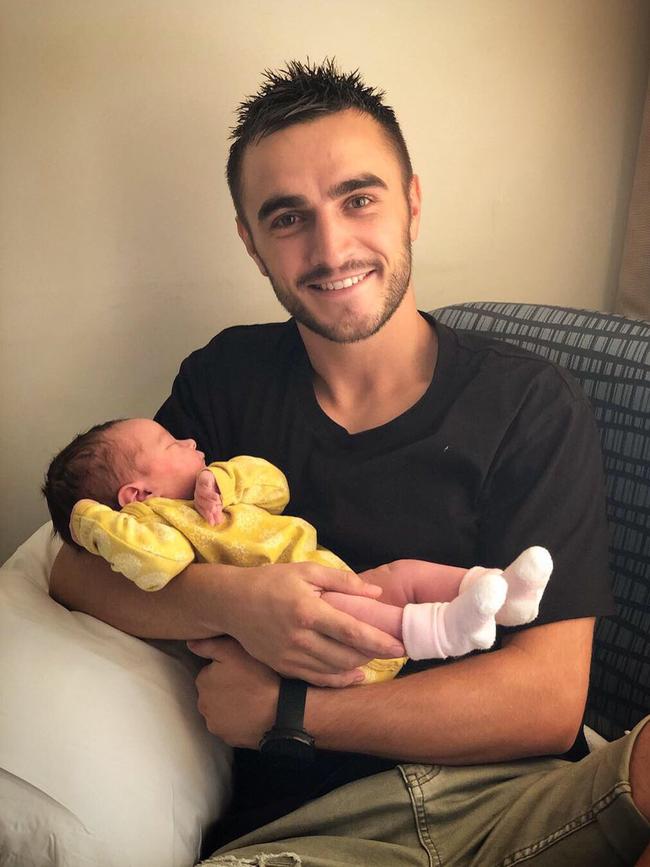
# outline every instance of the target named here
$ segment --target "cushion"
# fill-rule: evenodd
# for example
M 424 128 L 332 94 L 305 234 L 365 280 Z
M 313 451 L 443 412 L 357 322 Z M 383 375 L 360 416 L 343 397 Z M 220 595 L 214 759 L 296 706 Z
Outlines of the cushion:
M 196 708 L 194 677 L 200 664 L 180 642 L 168 642 L 175 655 L 125 634 L 85 614 L 67 611 L 48 596 L 48 577 L 61 543 L 51 535 L 51 524 L 45 524 L 0 568 L 0 863 L 8 867 L 76 867 L 81 864 L 105 867 L 182 867 L 198 861 L 202 831 L 222 813 L 230 793 L 230 749 L 208 733 Z

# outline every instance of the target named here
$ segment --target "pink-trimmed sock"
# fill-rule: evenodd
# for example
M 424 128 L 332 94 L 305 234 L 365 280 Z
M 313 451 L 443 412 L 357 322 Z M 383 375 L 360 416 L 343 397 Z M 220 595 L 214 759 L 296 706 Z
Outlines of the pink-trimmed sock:
M 502 606 L 506 596 L 507 584 L 498 570 L 484 570 L 484 572 L 468 585 L 463 593 L 450 602 L 440 602 L 405 605 L 402 623 L 402 637 L 407 654 L 414 659 L 439 658 L 464 655 L 476 649 L 486 649 L 494 643 L 496 632 L 495 614 Z

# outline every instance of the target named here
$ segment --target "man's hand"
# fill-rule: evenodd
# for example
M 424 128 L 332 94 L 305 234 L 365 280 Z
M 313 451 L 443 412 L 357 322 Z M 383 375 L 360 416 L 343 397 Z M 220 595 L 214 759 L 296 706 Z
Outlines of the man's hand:
M 254 659 L 235 641 L 226 637 L 188 642 L 188 646 L 195 654 L 214 661 L 200 672 L 196 680 L 198 692 L 198 707 L 210 732 L 234 747 L 256 749 L 264 733 L 272 727 L 275 719 L 279 685 L 279 676 L 262 663 Z
M 381 594 L 381 588 L 365 582 L 355 574 L 314 564 L 277 564 L 247 568 L 194 562 L 162 589 L 154 593 L 144 593 L 121 574 L 114 572 L 103 559 L 64 545 L 58 555 L 51 574 L 50 593 L 55 600 L 71 609 L 87 613 L 135 636 L 188 640 L 226 634 L 234 636 L 249 653 L 285 676 L 300 678 L 319 686 L 347 686 L 362 676 L 356 668 L 374 657 L 395 657 L 403 655 L 403 648 L 394 638 L 333 608 L 320 598 L 322 591 L 329 590 L 374 598 Z
M 353 573 L 309 563 L 295 564 L 277 564 L 246 570 L 239 581 L 229 582 L 228 600 L 221 613 L 226 625 L 222 631 L 234 637 L 248 653 L 283 675 L 298 678 L 319 686 L 346 686 L 364 679 L 358 667 L 374 657 L 394 658 L 403 655 L 403 646 L 393 637 L 334 608 L 320 598 L 323 591 L 328 590 L 374 598 L 380 595 L 381 589 L 365 582 Z
M 215 477 L 210 470 L 206 468 L 199 473 L 196 480 L 194 495 L 194 507 L 205 520 L 212 526 L 222 523 L 224 521 L 222 500 Z

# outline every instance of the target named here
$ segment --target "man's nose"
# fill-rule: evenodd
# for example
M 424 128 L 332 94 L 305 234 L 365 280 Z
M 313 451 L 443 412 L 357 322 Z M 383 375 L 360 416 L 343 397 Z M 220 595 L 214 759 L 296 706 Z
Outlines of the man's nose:
M 340 215 L 334 214 L 321 214 L 314 220 L 311 241 L 310 257 L 312 266 L 324 266 L 334 271 L 351 257 L 351 237 L 349 229 Z

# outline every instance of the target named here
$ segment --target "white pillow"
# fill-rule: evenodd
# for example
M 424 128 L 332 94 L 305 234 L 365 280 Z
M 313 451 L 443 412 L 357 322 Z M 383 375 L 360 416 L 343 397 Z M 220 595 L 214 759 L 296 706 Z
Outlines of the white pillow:
M 52 538 L 49 522 L 34 534 L 0 569 L 0 863 L 5 867 L 153 867 L 185 867 L 198 861 L 202 831 L 223 812 L 230 793 L 230 750 L 208 733 L 196 708 L 193 658 L 180 642 L 174 645 L 183 658 L 174 658 L 87 615 L 68 611 L 48 596 L 49 573 L 61 542 Z

